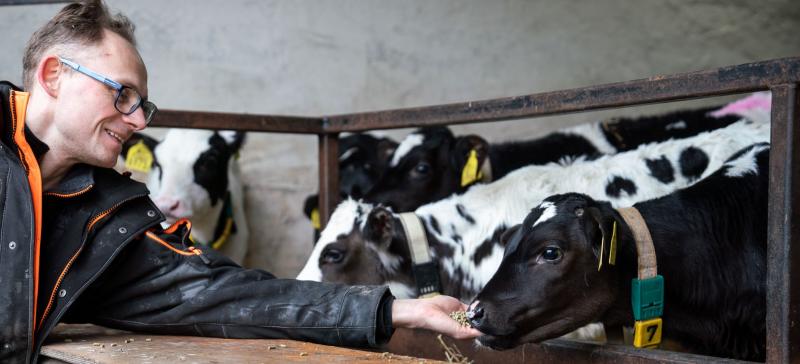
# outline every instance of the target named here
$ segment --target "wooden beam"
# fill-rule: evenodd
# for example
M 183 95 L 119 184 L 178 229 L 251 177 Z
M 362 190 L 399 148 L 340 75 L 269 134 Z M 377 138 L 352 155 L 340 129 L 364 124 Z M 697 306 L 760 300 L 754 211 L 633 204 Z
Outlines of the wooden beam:
M 176 110 L 159 110 L 155 117 L 149 126 L 154 127 L 194 128 L 209 129 L 224 129 L 265 132 L 311 134 L 324 132 L 322 125 L 322 119 L 313 117 L 307 117 L 272 115 L 239 114 L 235 113 L 207 112 Z
M 800 83 L 800 58 L 794 57 L 666 76 L 656 76 L 645 79 L 565 90 L 487 100 L 421 107 L 339 115 L 326 117 L 331 122 L 324 128 L 330 132 L 337 132 L 459 124 L 517 119 L 638 105 L 766 90 L 772 85 L 792 83 Z
M 324 229 L 332 213 L 339 201 L 339 183 L 338 148 L 338 133 L 330 134 L 319 134 L 319 202 L 318 200 L 321 227 Z
M 800 102 L 796 83 L 772 87 L 772 117 L 770 163 L 767 262 L 767 363 L 800 363 L 800 165 L 800 118 Z

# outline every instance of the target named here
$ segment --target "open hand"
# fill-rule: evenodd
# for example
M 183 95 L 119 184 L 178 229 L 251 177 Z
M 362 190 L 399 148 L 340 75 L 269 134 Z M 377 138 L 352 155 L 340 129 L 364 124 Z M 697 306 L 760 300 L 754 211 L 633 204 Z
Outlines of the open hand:
M 394 327 L 415 328 L 420 328 L 429 330 L 444 334 L 457 339 L 468 339 L 480 336 L 482 333 L 474 328 L 462 326 L 448 315 L 455 311 L 466 311 L 467 305 L 454 298 L 449 296 L 440 295 L 432 298 L 410 299 L 397 299 L 393 302 L 392 309 L 392 324 Z

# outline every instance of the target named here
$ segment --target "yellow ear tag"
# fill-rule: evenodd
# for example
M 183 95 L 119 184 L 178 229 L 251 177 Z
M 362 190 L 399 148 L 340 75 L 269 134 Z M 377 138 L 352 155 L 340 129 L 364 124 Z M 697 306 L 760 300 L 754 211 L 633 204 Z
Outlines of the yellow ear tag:
M 311 212 L 310 216 L 312 224 L 312 225 L 316 230 L 320 230 L 321 228 L 320 216 L 319 211 L 316 207 Z
M 125 159 L 125 166 L 127 170 L 149 173 L 153 163 L 153 155 L 149 148 L 148 148 L 141 139 L 139 142 L 129 148 L 128 152 Z
M 617 246 L 617 224 L 615 220 L 613 223 L 612 234 L 609 251 L 609 256 L 608 263 L 611 265 L 615 265 Z
M 604 251 L 605 236 L 603 235 L 601 236 L 601 240 L 600 255 L 598 265 L 598 271 L 600 271 L 602 267 L 603 263 Z
M 473 149 L 472 149 L 462 171 L 461 186 L 465 187 L 473 183 L 482 177 L 479 169 L 477 156 L 477 152 Z

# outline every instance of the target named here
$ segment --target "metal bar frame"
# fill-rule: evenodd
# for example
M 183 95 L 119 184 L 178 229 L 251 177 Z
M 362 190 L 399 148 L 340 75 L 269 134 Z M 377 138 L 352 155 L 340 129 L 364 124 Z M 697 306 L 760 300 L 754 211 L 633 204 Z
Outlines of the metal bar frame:
M 45 4 L 66 3 L 70 3 L 75 0 L 0 0 L 0 6 L 9 5 L 32 5 Z
M 797 91 L 800 80 L 800 57 L 792 57 L 695 72 L 653 77 L 645 79 L 504 98 L 421 107 L 317 117 L 305 117 L 162 110 L 153 122 L 152 126 L 232 129 L 265 132 L 317 134 L 319 139 L 320 219 L 324 227 L 338 200 L 338 135 L 342 132 L 500 121 L 710 97 L 766 90 L 772 91 L 772 115 L 767 258 L 767 363 L 800 363 L 800 148 L 800 97 Z M 684 362 L 697 360 L 697 356 L 655 351 L 635 356 L 630 351 L 596 346 L 558 344 L 558 351 L 566 354 L 561 361 L 607 358 L 609 362 L 620 359 L 630 362 Z M 559 361 L 551 355 L 555 344 L 525 345 L 525 351 L 530 356 L 540 356 Z M 708 361 L 716 361 L 720 358 L 700 357 Z

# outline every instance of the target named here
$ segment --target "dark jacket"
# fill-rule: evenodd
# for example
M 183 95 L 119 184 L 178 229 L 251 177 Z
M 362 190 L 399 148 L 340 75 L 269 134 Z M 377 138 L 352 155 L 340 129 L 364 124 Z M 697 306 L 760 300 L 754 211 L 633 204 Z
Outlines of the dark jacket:
M 240 338 L 289 338 L 335 345 L 362 346 L 383 344 L 391 335 L 391 296 L 386 287 L 348 286 L 281 279 L 261 270 L 244 269 L 218 253 L 193 247 L 188 238 L 190 223 L 182 221 L 163 231 L 160 226 L 163 216 L 148 197 L 147 187 L 111 170 L 81 165 L 74 167 L 53 190 L 41 192 L 36 158 L 47 152 L 47 146 L 40 142 L 24 126 L 24 111 L 28 96 L 7 83 L 0 83 L 0 198 L 3 204 L 0 228 L 0 362 L 35 362 L 42 344 L 55 325 L 61 321 L 94 323 L 114 328 L 155 333 Z M 41 203 L 37 203 L 37 193 L 43 195 Z

